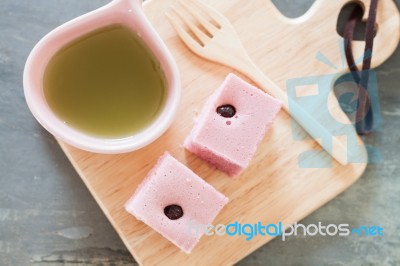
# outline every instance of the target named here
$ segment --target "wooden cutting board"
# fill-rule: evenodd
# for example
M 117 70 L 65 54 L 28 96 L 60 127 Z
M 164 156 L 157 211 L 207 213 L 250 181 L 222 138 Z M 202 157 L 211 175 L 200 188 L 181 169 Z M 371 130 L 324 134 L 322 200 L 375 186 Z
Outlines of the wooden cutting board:
M 307 136 L 302 130 L 292 125 L 290 117 L 284 111 L 280 112 L 272 128 L 266 135 L 249 167 L 237 180 L 233 180 L 183 149 L 181 145 L 193 126 L 194 118 L 207 98 L 220 84 L 231 69 L 204 60 L 191 53 L 180 40 L 164 15 L 174 0 L 153 0 L 146 2 L 144 9 L 148 17 L 171 50 L 180 68 L 183 90 L 182 100 L 178 115 L 169 130 L 150 146 L 131 153 L 118 155 L 101 155 L 80 150 L 60 142 L 62 148 L 102 209 L 138 263 L 145 265 L 227 265 L 235 263 L 269 241 L 271 237 L 259 236 L 247 242 L 244 237 L 212 237 L 204 236 L 190 255 L 186 255 L 156 232 L 124 211 L 124 204 L 158 159 L 166 150 L 231 199 L 217 217 L 213 224 L 222 223 L 226 224 L 236 221 L 243 223 L 275 223 L 279 221 L 287 224 L 299 221 L 346 189 L 361 176 L 366 167 L 366 153 L 362 143 L 359 149 L 358 157 L 363 163 L 342 166 L 335 162 L 329 168 L 303 168 L 299 166 L 299 154 L 319 147 L 314 140 L 296 140 L 294 136 Z M 228 17 L 234 25 L 248 53 L 265 73 L 284 90 L 289 79 L 311 76 L 323 77 L 330 74 L 329 84 L 344 72 L 339 45 L 341 38 L 336 32 L 337 17 L 342 7 L 353 0 L 317 0 L 308 12 L 300 18 L 293 20 L 283 17 L 269 0 L 253 0 L 249 1 L 229 0 L 219 1 L 205 0 Z M 379 1 L 378 19 L 378 31 L 375 43 L 373 65 L 377 66 L 390 56 L 396 47 L 399 39 L 399 16 L 395 4 L 390 0 Z M 339 108 L 335 97 L 329 97 L 328 102 L 332 115 L 344 124 L 348 120 Z M 318 51 L 338 67 L 334 68 L 315 58 Z M 357 41 L 354 45 L 356 59 L 362 54 L 363 43 Z M 313 159 L 328 158 L 327 153 L 322 152 Z M 343 128 L 339 126 L 335 130 L 340 133 Z M 362 0 L 362 4 L 368 5 L 368 1 Z M 310 93 L 306 87 L 302 93 Z M 345 133 L 355 135 L 354 131 Z

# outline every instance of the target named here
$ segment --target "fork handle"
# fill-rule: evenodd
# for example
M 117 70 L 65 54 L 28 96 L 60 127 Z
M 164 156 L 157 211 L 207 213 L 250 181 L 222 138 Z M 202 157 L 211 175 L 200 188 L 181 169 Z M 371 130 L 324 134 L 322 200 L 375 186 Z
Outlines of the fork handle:
M 238 64 L 237 68 L 239 71 L 247 76 L 266 92 L 281 101 L 285 110 L 307 131 L 309 135 L 335 159 L 342 165 L 347 165 L 352 154 L 346 150 L 348 149 L 336 138 L 332 134 L 301 106 L 291 98 L 282 90 L 259 69 L 248 56 L 245 61 Z M 332 142 L 328 141 L 330 138 Z

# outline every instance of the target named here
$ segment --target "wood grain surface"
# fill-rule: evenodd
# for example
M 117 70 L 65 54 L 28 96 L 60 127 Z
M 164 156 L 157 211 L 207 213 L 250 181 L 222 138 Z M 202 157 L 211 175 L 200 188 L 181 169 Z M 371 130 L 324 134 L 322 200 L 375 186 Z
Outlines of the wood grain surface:
M 104 155 L 82 151 L 60 142 L 61 146 L 100 206 L 139 264 L 146 265 L 164 264 L 169 265 L 223 265 L 235 263 L 271 239 L 263 235 L 247 241 L 242 237 L 203 237 L 190 256 L 186 255 L 156 232 L 124 211 L 123 205 L 164 151 L 168 151 L 228 197 L 230 201 L 215 220 L 214 224 L 238 221 L 242 223 L 275 223 L 280 221 L 285 224 L 299 221 L 346 189 L 360 177 L 366 167 L 366 163 L 351 164 L 342 166 L 335 162 L 329 168 L 299 168 L 299 154 L 319 147 L 313 140 L 298 141 L 293 138 L 306 134 L 292 123 L 286 112 L 280 112 L 272 128 L 266 135 L 249 167 L 237 180 L 233 180 L 225 174 L 214 169 L 182 148 L 181 144 L 192 128 L 194 119 L 206 99 L 232 70 L 204 60 L 192 54 L 179 39 L 164 15 L 174 0 L 153 0 L 145 4 L 145 12 L 172 52 L 180 68 L 183 90 L 181 106 L 177 117 L 169 130 L 150 146 L 128 154 Z M 341 9 L 348 1 L 318 0 L 303 17 L 293 20 L 283 17 L 269 1 L 260 0 L 246 1 L 206 1 L 227 16 L 234 25 L 248 53 L 267 75 L 284 90 L 288 79 L 312 76 L 331 77 L 331 85 L 340 74 L 346 71 L 342 66 L 339 43 L 341 38 L 336 32 L 337 17 Z M 399 19 L 396 7 L 392 1 L 380 1 L 377 22 L 379 26 L 374 53 L 373 66 L 379 65 L 395 50 L 399 37 Z M 344 124 L 347 118 L 340 110 L 335 97 L 331 97 L 328 104 L 331 114 Z M 338 71 L 316 59 L 317 52 L 323 53 L 333 64 L 339 66 Z M 354 46 L 356 59 L 362 54 L 363 44 L 357 41 Z M 362 161 L 366 162 L 365 150 L 361 144 L 356 156 Z M 316 155 L 315 160 L 328 157 L 324 151 Z M 338 136 L 342 128 L 340 125 L 332 128 Z M 318 118 L 324 120 L 324 115 L 320 114 Z M 346 136 L 355 132 L 343 132 Z

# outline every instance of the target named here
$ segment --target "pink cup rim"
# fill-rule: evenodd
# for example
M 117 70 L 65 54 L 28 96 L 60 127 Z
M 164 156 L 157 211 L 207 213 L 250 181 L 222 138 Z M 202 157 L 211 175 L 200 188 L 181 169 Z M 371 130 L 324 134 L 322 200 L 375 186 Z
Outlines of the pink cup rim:
M 178 110 L 181 93 L 181 88 L 179 72 L 176 64 L 169 50 L 145 16 L 141 7 L 141 0 L 114 0 L 109 4 L 66 23 L 53 30 L 38 42 L 31 52 L 26 63 L 23 76 L 24 92 L 27 103 L 33 115 L 42 126 L 58 139 L 78 148 L 91 152 L 111 154 L 128 152 L 136 150 L 148 145 L 160 137 L 170 126 Z M 42 82 L 44 70 L 51 57 L 61 48 L 75 38 L 97 29 L 112 24 L 121 24 L 129 27 L 137 33 L 146 43 L 159 61 L 166 76 L 168 87 L 168 95 L 162 111 L 154 122 L 144 130 L 129 137 L 113 139 L 96 137 L 86 134 L 68 126 L 55 115 L 49 107 L 44 97 Z

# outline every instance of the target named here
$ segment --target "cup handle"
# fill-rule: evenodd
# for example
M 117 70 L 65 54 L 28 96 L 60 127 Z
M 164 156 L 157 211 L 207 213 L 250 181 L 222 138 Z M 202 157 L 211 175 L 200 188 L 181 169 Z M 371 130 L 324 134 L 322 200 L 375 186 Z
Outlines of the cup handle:
M 137 9 L 141 10 L 142 9 L 142 5 L 143 1 L 141 0 L 114 0 L 110 3 L 114 4 L 114 5 L 124 9 Z

